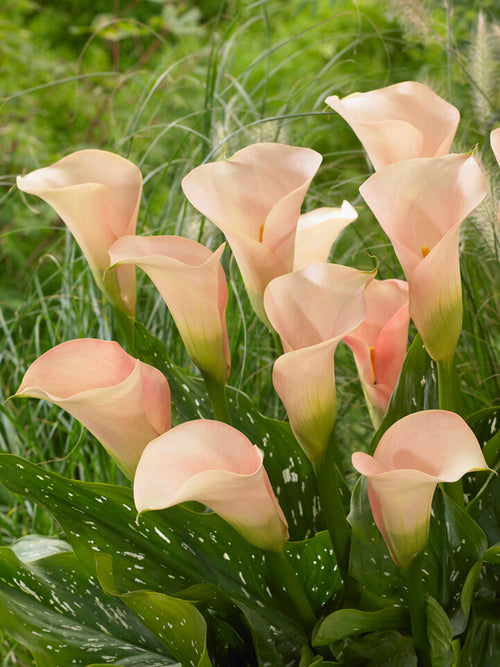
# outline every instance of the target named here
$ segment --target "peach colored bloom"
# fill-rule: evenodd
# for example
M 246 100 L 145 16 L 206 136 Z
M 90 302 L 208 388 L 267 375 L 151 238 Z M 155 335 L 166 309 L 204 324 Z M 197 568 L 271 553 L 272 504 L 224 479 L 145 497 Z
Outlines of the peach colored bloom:
M 211 420 L 195 420 L 177 426 L 154 440 L 146 447 L 138 464 L 134 482 L 134 494 L 136 506 L 139 512 L 155 509 L 162 509 L 190 500 L 195 500 L 209 507 L 229 523 L 252 544 L 264 549 L 281 550 L 288 535 L 287 522 L 277 501 L 262 463 L 263 455 L 242 433 L 227 424 Z
M 368 494 L 373 517 L 387 545 L 393 559 L 400 566 L 406 569 L 415 556 L 425 548 L 428 538 L 431 504 L 436 485 L 440 482 L 455 482 L 468 472 L 487 468 L 480 446 L 474 434 L 461 417 L 454 413 L 441 410 L 428 410 L 408 415 L 391 426 L 381 438 L 373 457 L 361 452 L 353 453 L 352 462 L 357 471 L 368 478 Z
M 114 304 L 132 314 L 135 307 L 135 275 L 132 267 L 126 267 L 104 274 L 109 265 L 108 249 L 116 239 L 125 234 L 134 234 L 142 190 L 142 178 L 139 169 L 126 159 L 107 151 L 89 149 L 73 153 L 50 166 L 39 169 L 17 179 L 18 188 L 23 191 L 38 196 L 50 205 L 62 219 L 73 234 L 88 262 L 98 286 Z
M 273 384 L 287 411 L 291 427 L 300 445 L 312 461 L 317 460 L 325 450 L 335 422 L 336 412 L 336 399 L 334 365 L 335 349 L 344 336 L 361 324 L 365 316 L 364 287 L 374 275 L 340 265 L 319 263 L 298 271 L 281 276 L 270 282 L 265 292 L 264 301 L 265 308 L 272 325 L 280 335 L 285 353 L 275 361 L 273 372 Z
M 199 166 L 190 172 L 182 181 L 184 193 L 193 206 L 209 219 L 225 234 L 237 262 L 251 302 L 257 314 L 265 323 L 269 325 L 262 303 L 263 293 L 270 280 L 293 269 L 295 237 L 301 206 L 308 187 L 322 159 L 318 153 L 310 149 L 270 143 L 262 143 L 249 146 L 239 151 L 229 159 Z
M 493 152 L 498 163 L 500 166 L 500 128 L 497 128 L 490 133 L 490 141 Z M 497 216 L 498 221 L 500 222 L 500 207 Z
M 40 398 L 51 402 L 67 411 L 77 419 L 99 440 L 128 476 L 132 478 L 142 451 L 148 442 L 170 428 L 170 390 L 166 379 L 159 370 L 132 357 L 115 342 L 92 339 L 77 339 L 60 344 L 44 354 L 31 365 L 25 375 L 16 396 Z
M 400 280 L 372 280 L 365 289 L 366 317 L 362 324 L 345 337 L 344 341 L 352 349 L 373 425 L 377 429 L 387 409 L 390 397 L 397 383 L 406 354 L 408 337 L 409 314 L 408 305 L 408 284 Z
M 345 200 L 340 208 L 322 207 L 301 215 L 297 226 L 293 270 L 299 270 L 313 264 L 327 261 L 332 246 L 344 228 L 357 218 L 357 211 Z
M 426 86 L 417 82 L 407 81 L 364 93 L 354 93 L 342 99 L 335 95 L 326 98 L 325 102 L 345 119 L 349 124 L 363 145 L 376 171 L 397 161 L 421 157 L 435 157 L 442 156 L 449 152 L 458 124 L 460 116 L 458 109 L 444 100 Z
M 194 363 L 204 372 L 222 384 L 226 383 L 230 368 L 230 353 L 225 318 L 225 312 L 228 294 L 226 280 L 220 259 L 224 249 L 224 244 L 214 253 L 204 246 L 190 239 L 174 236 L 157 236 L 151 237 L 128 236 L 118 239 L 109 251 L 112 265 L 136 265 L 147 273 L 166 302 L 189 354 Z
M 459 259 L 459 240 L 460 224 L 481 201 L 487 192 L 486 182 L 473 156 L 465 154 L 452 154 L 436 158 L 424 158 L 395 163 L 372 175 L 360 188 L 360 192 L 391 241 L 409 284 L 410 314 L 431 357 L 438 362 L 452 358 L 462 327 L 462 298 Z

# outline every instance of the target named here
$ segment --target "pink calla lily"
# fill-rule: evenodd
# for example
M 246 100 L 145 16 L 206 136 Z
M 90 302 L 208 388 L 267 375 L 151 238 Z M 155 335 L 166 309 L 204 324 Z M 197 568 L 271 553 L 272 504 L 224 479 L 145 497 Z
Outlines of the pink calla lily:
M 392 393 L 396 385 L 406 354 L 409 322 L 408 293 L 408 284 L 400 280 L 372 280 L 365 289 L 366 317 L 362 324 L 345 337 L 344 341 L 352 349 L 373 425 L 377 430 L 386 411 Z
M 132 314 L 135 308 L 135 275 L 132 267 L 122 267 L 103 276 L 109 265 L 108 249 L 116 239 L 126 234 L 134 234 L 142 191 L 142 177 L 138 168 L 128 160 L 111 152 L 90 149 L 73 153 L 50 166 L 39 169 L 17 179 L 18 188 L 23 191 L 38 196 L 50 205 L 62 219 L 73 234 L 88 262 L 94 277 L 99 287 L 116 306 Z
M 312 264 L 327 261 L 332 246 L 344 228 L 357 218 L 357 211 L 345 200 L 340 208 L 322 207 L 301 215 L 297 226 L 293 270 L 300 270 Z
M 204 246 L 190 239 L 174 236 L 160 236 L 150 237 L 126 236 L 117 240 L 109 250 L 112 266 L 137 265 L 151 278 L 169 308 L 192 361 L 205 373 L 219 383 L 225 384 L 230 370 L 230 353 L 225 318 L 225 312 L 228 294 L 226 280 L 220 259 L 224 249 L 224 244 L 214 253 Z
M 428 538 L 431 504 L 436 485 L 440 482 L 455 482 L 468 472 L 487 468 L 480 446 L 474 434 L 461 417 L 454 413 L 441 410 L 429 410 L 411 414 L 394 423 L 383 435 L 373 456 L 361 452 L 353 453 L 352 462 L 357 471 L 368 478 L 368 494 L 374 520 L 382 535 L 396 564 L 406 569 L 416 555 L 424 549 Z
M 491 132 L 490 137 L 490 144 L 497 162 L 500 167 L 500 127 Z M 500 206 L 497 214 L 497 218 L 500 224 Z
M 453 154 L 442 157 L 409 160 L 391 165 L 372 175 L 360 188 L 360 192 L 391 241 L 409 284 L 410 314 L 431 357 L 436 361 L 447 361 L 452 357 L 462 328 L 462 298 L 459 259 L 459 240 L 460 224 L 487 194 L 487 184 L 473 156 L 465 154 Z
M 67 411 L 82 423 L 98 439 L 120 466 L 128 477 L 132 479 L 141 454 L 147 443 L 171 427 L 170 404 L 170 389 L 167 381 L 159 370 L 132 357 L 115 342 L 92 339 L 76 339 L 61 344 L 46 352 L 29 367 L 15 396 L 40 398 L 51 402 Z
M 250 145 L 239 151 L 228 160 L 201 165 L 189 173 L 182 181 L 184 193 L 193 206 L 209 219 L 225 234 L 240 269 L 251 302 L 257 314 L 265 323 L 269 324 L 262 303 L 263 293 L 270 280 L 293 269 L 295 237 L 301 206 L 308 187 L 321 162 L 321 156 L 311 149 L 268 143 Z
M 374 274 L 339 265 L 320 263 L 277 278 L 270 282 L 264 294 L 264 305 L 272 325 L 280 335 L 285 353 L 275 361 L 273 372 L 273 384 L 287 411 L 291 427 L 299 443 L 311 460 L 316 461 L 324 452 L 335 422 L 336 412 L 336 399 L 334 365 L 334 354 L 339 341 L 362 322 L 365 316 L 364 287 Z
M 335 95 L 326 98 L 325 102 L 345 119 L 349 124 L 363 145 L 376 171 L 397 161 L 423 157 L 440 157 L 449 152 L 460 118 L 459 111 L 426 86 L 417 82 L 407 81 L 364 93 L 354 93 L 342 99 Z
M 263 454 L 242 433 L 227 424 L 211 420 L 195 420 L 177 426 L 149 443 L 143 453 L 136 472 L 134 483 L 135 504 L 139 512 L 156 509 L 163 509 L 186 501 L 195 500 L 209 507 L 229 523 L 252 544 L 264 549 L 281 550 L 289 534 L 286 520 L 275 496 L 263 465 Z

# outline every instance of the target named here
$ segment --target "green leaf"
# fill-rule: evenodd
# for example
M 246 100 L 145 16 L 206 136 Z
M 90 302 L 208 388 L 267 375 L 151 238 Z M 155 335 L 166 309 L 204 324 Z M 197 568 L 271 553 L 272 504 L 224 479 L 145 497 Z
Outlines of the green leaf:
M 99 581 L 104 590 L 109 594 L 118 596 L 144 625 L 168 650 L 180 663 L 200 667 L 211 667 L 212 665 L 207 653 L 207 627 L 203 615 L 189 602 L 157 592 L 144 590 L 120 595 L 116 588 L 113 576 L 113 556 L 106 554 L 99 554 L 96 558 Z
M 264 452 L 264 464 L 275 493 L 288 521 L 291 540 L 301 540 L 312 536 L 318 528 L 325 528 L 317 523 L 319 501 L 315 474 L 310 462 L 297 443 L 288 423 L 270 419 L 259 413 L 247 395 L 229 385 L 226 390 L 232 425 L 243 433 Z M 126 336 L 129 354 L 158 368 L 165 376 L 169 383 L 175 418 L 180 422 L 203 418 L 214 418 L 203 380 L 189 374 L 172 364 L 162 343 L 139 323 L 117 313 L 119 323 Z
M 59 522 L 75 552 L 91 569 L 95 567 L 96 554 L 113 554 L 113 576 L 117 589 L 122 593 L 149 590 L 175 597 L 180 591 L 203 581 L 220 587 L 240 609 L 251 625 L 256 637 L 260 659 L 278 667 L 295 659 L 302 645 L 307 639 L 295 612 L 269 570 L 265 553 L 249 545 L 234 529 L 213 513 L 200 513 L 178 506 L 159 512 L 149 512 L 137 517 L 130 488 L 68 480 L 12 455 L 4 454 L 0 456 L 0 480 L 14 492 L 19 493 L 44 506 Z M 312 587 L 304 590 L 315 605 L 323 601 L 323 594 L 313 590 L 317 586 L 329 591 L 335 590 L 338 574 L 334 571 L 335 561 L 329 560 L 330 548 L 326 535 L 321 534 L 312 539 L 289 547 L 292 561 L 294 552 L 304 557 L 305 584 Z
M 25 563 L 38 560 L 44 557 L 58 553 L 71 551 L 70 545 L 65 541 L 54 538 L 41 535 L 33 535 L 25 535 L 9 546 L 18 558 L 18 559 Z
M 466 640 L 459 658 L 457 667 L 498 667 L 500 652 L 500 600 L 491 598 L 480 601 L 474 605 Z
M 467 513 L 479 524 L 486 534 L 490 546 L 497 544 L 500 540 L 500 475 L 495 474 L 491 474 L 491 477 L 480 493 L 466 508 Z
M 444 610 L 432 596 L 426 594 L 426 623 L 427 637 L 430 645 L 431 661 L 433 667 L 451 667 L 454 662 L 454 653 L 451 645 L 453 636 L 452 629 L 449 619 Z
M 3 629 L 32 653 L 36 658 L 38 667 L 58 667 L 69 664 L 84 667 L 97 660 L 105 664 L 119 664 L 125 667 L 167 667 L 175 664 L 180 667 L 164 648 L 123 603 L 104 594 L 97 580 L 72 552 L 58 553 L 30 563 L 22 563 L 9 548 L 3 546 L 0 550 L 0 616 Z
M 345 665 L 351 667 L 417 667 L 417 658 L 414 651 L 412 639 L 402 635 L 394 630 L 371 633 L 349 643 L 341 656 Z
M 406 415 L 422 410 L 438 408 L 437 368 L 435 362 L 428 356 L 419 334 L 417 334 L 407 353 L 398 382 L 390 400 L 387 412 L 379 428 L 375 434 L 370 445 L 369 451 L 372 455 L 380 439 L 387 429 L 394 423 Z
M 312 643 L 314 647 L 326 645 L 349 636 L 357 635 L 379 630 L 396 629 L 407 626 L 408 616 L 406 609 L 391 607 L 387 607 L 379 611 L 365 612 L 354 609 L 342 609 L 334 612 L 321 621 L 315 632 Z

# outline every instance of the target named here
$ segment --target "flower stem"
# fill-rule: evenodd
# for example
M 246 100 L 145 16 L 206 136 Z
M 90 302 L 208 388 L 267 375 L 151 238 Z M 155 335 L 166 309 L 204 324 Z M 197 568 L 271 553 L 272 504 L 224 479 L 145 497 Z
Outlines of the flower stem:
M 225 385 L 223 383 L 216 381 L 211 375 L 202 373 L 207 391 L 211 404 L 215 419 L 225 423 L 231 425 L 231 417 L 229 411 L 226 395 Z
M 412 635 L 415 648 L 419 658 L 419 666 L 424 667 L 431 667 L 430 653 L 430 649 L 427 637 L 426 626 L 425 601 L 425 596 L 422 581 L 421 566 L 423 553 L 421 552 L 411 562 L 406 572 L 407 577 L 408 603 Z
M 336 451 L 337 445 L 334 437 L 332 436 L 323 455 L 315 464 L 315 469 L 321 503 L 338 565 L 344 582 L 348 576 L 351 534 L 340 492 L 340 476 L 336 462 Z
M 273 578 L 281 588 L 285 591 L 292 602 L 300 618 L 302 624 L 308 636 L 310 636 L 317 619 L 308 598 L 304 592 L 297 574 L 292 567 L 289 561 L 283 551 L 267 551 L 266 554 L 268 561 L 272 567 Z
M 451 411 L 460 414 L 461 403 L 461 399 L 459 391 L 459 384 L 455 366 L 453 362 L 453 356 L 448 359 L 437 362 L 438 382 L 438 393 L 439 409 Z M 454 482 L 444 484 L 444 488 L 446 492 L 460 507 L 464 507 L 464 499 L 462 478 Z

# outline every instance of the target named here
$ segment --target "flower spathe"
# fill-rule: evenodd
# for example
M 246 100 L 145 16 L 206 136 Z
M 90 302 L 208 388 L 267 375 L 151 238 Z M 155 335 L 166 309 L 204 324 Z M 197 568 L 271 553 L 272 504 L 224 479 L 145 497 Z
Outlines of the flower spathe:
M 109 253 L 112 265 L 137 265 L 150 277 L 168 306 L 191 359 L 202 371 L 221 384 L 225 384 L 230 370 L 230 355 L 225 316 L 228 293 L 226 279 L 220 261 L 224 248 L 223 244 L 213 253 L 203 245 L 190 239 L 176 236 L 157 236 L 151 237 L 127 236 L 121 238 L 110 248 Z
M 190 203 L 217 226 L 224 234 L 236 259 L 252 305 L 258 316 L 269 325 L 262 303 L 265 288 L 272 279 L 293 270 L 295 237 L 301 206 L 308 187 L 322 160 L 320 154 L 310 149 L 274 143 L 259 143 L 244 148 L 226 160 L 201 165 L 185 176 L 182 182 L 183 190 Z
M 446 361 L 452 358 L 462 327 L 462 297 L 459 258 L 459 240 L 460 224 L 487 194 L 487 184 L 473 156 L 466 154 L 452 154 L 443 157 L 408 160 L 391 165 L 372 175 L 360 188 L 360 192 L 391 241 L 409 284 L 409 302 L 410 314 L 431 357 L 436 361 Z
M 299 443 L 311 460 L 315 461 L 324 453 L 335 422 L 336 412 L 336 399 L 334 365 L 335 348 L 345 335 L 357 327 L 365 318 L 364 287 L 373 275 L 349 267 L 333 264 L 321 263 L 278 277 L 269 284 L 264 295 L 264 305 L 272 325 L 280 335 L 285 353 L 276 360 L 273 370 L 273 384 L 287 411 L 291 427 Z
M 104 274 L 109 265 L 108 249 L 117 238 L 135 233 L 142 190 L 142 177 L 139 169 L 127 159 L 113 153 L 101 150 L 88 149 L 73 153 L 53 164 L 17 178 L 17 185 L 20 190 L 38 196 L 50 205 L 62 219 L 73 234 L 88 262 L 97 284 L 110 300 L 121 309 L 133 314 L 135 307 L 135 276 L 133 268 L 126 266 Z
M 439 96 L 426 86 L 417 82 L 407 81 L 364 93 L 354 93 L 342 99 L 335 95 L 327 97 L 325 102 L 345 119 L 349 124 L 363 145 L 376 171 L 397 161 L 421 157 L 436 157 L 445 155 L 449 152 L 460 118 L 459 110 Z
M 373 456 L 360 452 L 353 453 L 352 462 L 357 471 L 367 477 L 369 501 L 374 520 L 381 533 L 396 564 L 406 569 L 416 555 L 424 549 L 428 539 L 431 504 L 436 485 L 440 482 L 455 482 L 468 472 L 487 468 L 480 446 L 474 434 L 462 418 L 454 413 L 442 410 L 428 410 L 411 414 L 394 423 L 383 435 Z
M 409 317 L 408 298 L 408 284 L 404 281 L 393 279 L 383 281 L 374 279 L 365 287 L 366 316 L 362 324 L 344 338 L 345 343 L 352 349 L 373 425 L 377 429 L 386 412 L 391 395 L 395 388 L 406 355 L 408 336 Z
M 321 207 L 301 215 L 297 226 L 293 270 L 299 270 L 313 264 L 327 261 L 332 246 L 343 229 L 359 216 L 350 202 L 344 201 L 340 208 Z
M 98 439 L 120 466 L 129 478 L 133 478 L 137 463 L 144 448 L 148 442 L 171 427 L 170 400 L 170 390 L 167 380 L 159 370 L 132 357 L 116 342 L 93 339 L 76 339 L 61 344 L 47 351 L 29 367 L 15 396 L 37 398 L 47 400 L 64 409 L 77 419 Z
M 497 128 L 490 133 L 490 144 L 498 164 L 500 165 L 500 128 Z M 498 221 L 500 222 L 500 207 L 497 216 Z
M 194 500 L 202 503 L 221 516 L 251 543 L 263 549 L 281 550 L 288 535 L 287 522 L 274 494 L 262 462 L 263 456 L 260 450 L 235 428 L 219 421 L 201 419 L 181 424 L 149 443 L 143 453 L 138 465 L 134 481 L 134 497 L 138 512 L 156 509 L 162 509 L 187 501 Z

